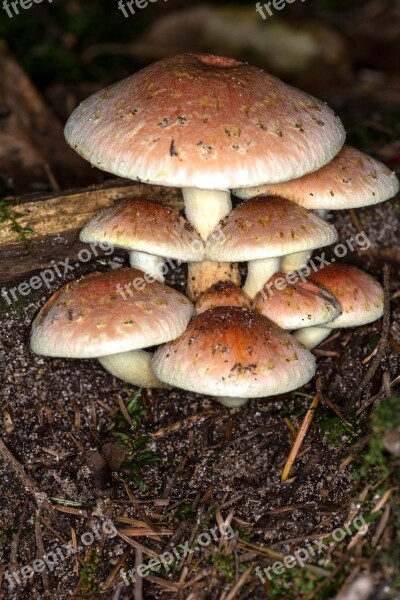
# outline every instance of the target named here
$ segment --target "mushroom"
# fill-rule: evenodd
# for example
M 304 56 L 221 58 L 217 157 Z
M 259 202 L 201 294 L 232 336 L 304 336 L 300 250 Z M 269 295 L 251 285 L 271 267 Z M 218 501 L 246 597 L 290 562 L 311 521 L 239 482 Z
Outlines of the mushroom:
M 189 391 L 212 396 L 228 407 L 236 407 L 245 404 L 248 398 L 271 396 L 291 391 L 307 383 L 315 374 L 315 359 L 309 351 L 289 334 L 263 316 L 250 310 L 237 307 L 218 307 L 203 312 L 192 320 L 187 329 L 180 337 L 160 347 L 155 353 L 152 365 L 155 375 L 163 382 Z
M 273 194 L 290 200 L 308 209 L 318 210 L 322 218 L 327 210 L 352 209 L 376 204 L 387 200 L 395 195 L 399 190 L 399 181 L 395 173 L 388 169 L 385 165 L 362 152 L 346 145 L 329 164 L 316 171 L 293 180 L 272 184 L 268 184 L 252 188 L 244 187 L 233 192 L 241 199 L 246 199 L 263 194 Z M 284 272 L 299 269 L 308 259 L 306 255 L 300 254 L 296 256 L 290 256 L 283 260 L 281 267 Z
M 113 207 L 103 210 L 81 229 L 80 240 L 86 243 L 106 242 L 114 246 L 130 250 L 130 262 L 131 266 L 142 270 L 157 280 L 163 282 L 166 271 L 166 257 L 187 262 L 204 260 L 204 242 L 189 223 L 176 211 L 162 203 L 138 198 L 131 198 L 124 201 Z
M 268 318 L 285 330 L 296 330 L 300 328 L 320 326 L 329 322 L 341 315 L 341 307 L 335 297 L 326 290 L 311 282 L 295 280 L 292 284 L 284 273 L 276 273 L 269 280 L 261 291 L 257 293 L 252 304 L 252 309 Z
M 338 300 L 341 306 L 342 312 L 338 317 L 321 327 L 302 328 L 295 332 L 294 336 L 310 349 L 314 348 L 330 335 L 332 329 L 339 328 L 355 327 L 370 323 L 382 317 L 384 306 L 384 293 L 381 285 L 368 274 L 355 267 L 341 263 L 334 263 L 312 274 L 309 278 L 313 283 L 322 286 Z
M 328 164 L 316 171 L 296 179 L 276 184 L 269 184 L 250 189 L 246 187 L 233 192 L 240 198 L 245 199 L 260 195 L 271 194 L 286 198 L 308 209 L 329 210 L 336 210 L 356 208 L 377 204 L 386 201 L 399 191 L 399 181 L 395 173 L 382 163 L 355 148 L 345 145 L 336 157 Z
M 202 295 L 195 305 L 196 313 L 199 314 L 213 308 L 221 306 L 233 306 L 250 309 L 251 305 L 251 301 L 248 295 L 239 287 L 230 282 L 221 282 L 214 285 Z
M 31 336 L 31 350 L 37 354 L 54 357 L 83 358 L 98 358 L 104 368 L 117 377 L 140 387 L 164 387 L 151 371 L 152 354 L 142 350 L 171 340 L 183 333 L 194 311 L 194 307 L 186 297 L 171 288 L 158 282 L 149 282 L 148 275 L 136 269 L 123 268 L 109 273 L 93 273 L 65 285 L 53 295 L 43 307 L 33 322 Z
M 345 141 L 345 132 L 340 120 L 324 103 L 299 90 L 287 85 L 259 68 L 229 58 L 199 54 L 185 54 L 164 59 L 93 95 L 76 108 L 66 124 L 65 135 L 68 142 L 78 153 L 97 167 L 120 176 L 148 183 L 182 187 L 187 218 L 205 241 L 218 224 L 232 209 L 229 189 L 256 186 L 295 178 L 320 168 L 338 153 Z M 218 266 L 207 263 L 189 265 L 188 292 L 191 298 L 196 298 L 211 285 L 228 277 L 236 283 L 240 282 L 238 269 L 225 265 Z
M 288 200 L 272 196 L 261 196 L 246 201 L 239 205 L 219 225 L 220 235 L 212 234 L 206 243 L 206 257 L 212 260 L 229 261 L 248 261 L 248 275 L 243 289 L 252 299 L 272 275 L 280 270 L 281 257 L 291 253 L 306 250 L 309 254 L 312 249 L 331 244 L 337 240 L 337 233 L 334 227 L 313 213 Z

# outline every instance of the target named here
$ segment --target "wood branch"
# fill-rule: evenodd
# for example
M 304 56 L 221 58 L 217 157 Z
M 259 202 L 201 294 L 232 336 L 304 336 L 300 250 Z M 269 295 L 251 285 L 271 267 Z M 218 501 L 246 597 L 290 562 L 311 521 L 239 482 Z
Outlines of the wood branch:
M 9 221 L 0 224 L 0 284 L 3 285 L 18 281 L 37 270 L 47 268 L 52 261 L 56 262 L 70 257 L 72 264 L 80 249 L 86 246 L 79 242 L 79 232 L 83 225 L 101 210 L 129 197 L 141 197 L 160 200 L 179 210 L 183 208 L 181 193 L 179 189 L 133 183 L 129 180 L 111 180 L 104 184 L 83 189 L 50 194 L 30 195 L 18 199 L 18 205 L 12 208 L 23 215 L 17 222 L 23 227 L 33 228 L 34 233 L 28 237 L 33 247 L 28 250 L 25 244 L 18 241 L 18 237 L 11 229 Z

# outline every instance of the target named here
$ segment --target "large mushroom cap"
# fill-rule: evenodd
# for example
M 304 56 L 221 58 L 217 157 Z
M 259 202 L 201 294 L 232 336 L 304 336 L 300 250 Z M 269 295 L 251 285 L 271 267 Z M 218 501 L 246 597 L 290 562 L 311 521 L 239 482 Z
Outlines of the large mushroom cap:
M 199 314 L 213 308 L 224 306 L 233 306 L 250 309 L 251 305 L 251 301 L 248 295 L 238 286 L 229 281 L 227 282 L 220 282 L 210 287 L 198 300 L 195 305 L 196 313 Z
M 237 207 L 222 221 L 217 231 L 212 233 L 206 243 L 206 255 L 210 260 L 219 261 L 248 261 L 281 256 L 328 245 L 337 240 L 337 233 L 334 227 L 313 213 L 285 199 L 271 196 L 262 196 L 245 201 Z
M 300 387 L 311 379 L 315 371 L 315 358 L 299 342 L 265 317 L 252 311 L 235 307 L 219 307 L 207 311 L 194 318 L 182 336 L 158 349 L 153 359 L 153 371 L 161 381 L 190 391 L 218 397 L 262 397 L 280 394 Z
M 253 189 L 245 187 L 234 192 L 241 198 L 248 198 L 262 194 L 272 194 L 284 197 L 296 203 L 309 209 L 319 209 L 332 210 L 356 208 L 376 204 L 387 200 L 395 195 L 399 190 L 399 181 L 395 173 L 380 162 L 362 152 L 346 145 L 331 162 L 317 171 L 293 180 L 270 185 L 265 185 Z
M 93 273 L 83 278 L 67 284 L 57 291 L 41 309 L 32 326 L 31 347 L 34 353 L 48 356 L 76 358 L 93 358 L 145 348 L 168 341 L 180 335 L 185 329 L 194 311 L 193 306 L 185 296 L 158 282 L 148 283 L 144 273 L 135 269 L 126 268 L 106 273 Z
M 326 288 L 339 302 L 342 309 L 342 314 L 332 321 L 323 326 L 327 328 L 343 328 L 360 326 L 375 321 L 383 315 L 384 299 L 384 293 L 381 285 L 368 274 L 355 267 L 340 263 L 327 266 L 311 275 L 308 279 Z
M 87 243 L 98 242 L 108 242 L 114 246 L 180 260 L 187 262 L 200 261 L 204 258 L 204 242 L 189 223 L 176 211 L 162 203 L 138 198 L 133 198 L 124 201 L 114 207 L 108 208 L 102 211 L 89 222 L 82 230 L 80 234 L 80 240 Z
M 286 84 L 256 67 L 227 58 L 209 55 L 184 54 L 164 59 L 145 68 L 132 76 L 89 97 L 73 113 L 66 124 L 65 135 L 69 144 L 96 167 L 121 176 L 161 185 L 219 190 L 249 186 L 292 179 L 322 167 L 338 153 L 345 140 L 345 133 L 340 120 L 324 103 Z
M 331 321 L 340 315 L 341 311 L 340 305 L 333 295 L 323 288 L 310 282 L 304 282 L 299 280 L 289 284 L 284 273 L 277 273 L 271 277 L 262 290 L 255 296 L 252 306 L 254 310 L 267 317 L 284 329 L 293 330 L 303 327 L 319 326 Z

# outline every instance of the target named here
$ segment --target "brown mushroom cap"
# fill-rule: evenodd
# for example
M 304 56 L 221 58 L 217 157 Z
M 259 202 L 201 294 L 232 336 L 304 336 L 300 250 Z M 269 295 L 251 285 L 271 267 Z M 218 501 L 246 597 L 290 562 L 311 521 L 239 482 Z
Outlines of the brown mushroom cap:
M 346 145 L 331 162 L 319 170 L 297 179 L 271 185 L 265 185 L 252 189 L 245 187 L 234 192 L 241 198 L 248 198 L 262 194 L 272 194 L 286 198 L 308 209 L 321 209 L 332 210 L 356 208 L 376 204 L 387 200 L 395 195 L 399 190 L 399 181 L 396 175 L 382 163 L 365 154 L 351 147 Z
M 77 107 L 67 122 L 65 133 L 68 143 L 82 156 L 99 168 L 117 175 L 155 184 L 214 190 L 223 190 L 293 179 L 315 170 L 332 160 L 344 143 L 345 133 L 340 120 L 324 103 L 286 84 L 258 68 L 229 58 L 198 54 L 183 54 L 162 60 L 93 95 Z
M 148 276 L 136 269 L 126 268 L 105 273 L 94 273 L 67 284 L 57 291 L 42 308 L 32 325 L 31 346 L 33 352 L 48 356 L 78 358 L 94 358 L 148 347 L 165 342 L 178 336 L 184 331 L 194 311 L 193 306 L 185 296 L 158 282 L 147 282 Z
M 329 245 L 337 240 L 337 233 L 334 227 L 316 215 L 288 200 L 272 196 L 261 196 L 246 201 L 237 206 L 220 224 L 217 231 L 212 233 L 206 243 L 206 255 L 208 259 L 216 261 L 250 261 L 272 257 L 276 257 Z
M 236 307 L 219 307 L 207 311 L 194 318 L 183 335 L 158 349 L 153 359 L 153 371 L 161 381 L 190 391 L 218 397 L 262 397 L 280 394 L 300 387 L 311 379 L 315 371 L 315 360 L 309 351 L 289 334 L 263 316 L 252 311 Z
M 242 289 L 231 282 L 219 282 L 210 288 L 200 297 L 195 306 L 197 314 L 201 314 L 207 310 L 221 306 L 233 306 L 250 309 L 251 305 L 251 301 L 249 297 Z
M 102 211 L 89 222 L 82 230 L 80 234 L 80 240 L 87 243 L 98 242 L 107 242 L 115 246 L 188 262 L 195 261 L 201 261 L 204 257 L 204 242 L 189 223 L 176 211 L 162 203 L 138 198 L 125 200 L 117 205 Z
M 327 328 L 341 328 L 361 326 L 379 319 L 383 315 L 384 295 L 382 287 L 377 281 L 368 274 L 355 267 L 341 263 L 334 263 L 310 275 L 309 279 L 328 290 L 340 303 L 342 310 L 342 314 L 332 321 L 323 326 Z
M 293 283 L 289 283 L 284 273 L 277 273 L 271 277 L 264 287 L 255 297 L 252 305 L 253 309 L 271 320 L 284 329 L 293 330 L 303 327 L 309 327 L 323 325 L 339 316 L 341 312 L 340 305 L 333 295 L 323 288 L 310 282 L 297 281 Z

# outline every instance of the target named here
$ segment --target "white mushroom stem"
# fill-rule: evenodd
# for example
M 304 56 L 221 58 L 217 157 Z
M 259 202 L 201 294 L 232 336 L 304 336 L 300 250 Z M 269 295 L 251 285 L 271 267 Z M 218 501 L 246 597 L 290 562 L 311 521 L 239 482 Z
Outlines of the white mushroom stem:
M 232 210 L 231 196 L 229 191 L 219 191 L 203 190 L 192 188 L 183 188 L 183 194 L 186 217 L 203 239 L 205 241 L 209 236 L 217 227 L 219 222 L 227 216 Z
M 311 350 L 318 346 L 323 341 L 332 333 L 332 329 L 324 327 L 311 327 L 307 328 L 302 328 L 291 334 L 298 340 L 307 348 Z
M 280 270 L 281 258 L 279 257 L 273 257 L 271 258 L 261 259 L 248 262 L 248 272 L 245 284 L 244 283 L 243 289 L 249 296 L 252 300 L 255 296 L 269 279 L 273 275 Z
M 131 267 L 139 269 L 145 273 L 149 275 L 159 282 L 164 283 L 165 279 L 164 277 L 163 268 L 166 260 L 162 257 L 157 256 L 142 252 L 135 251 L 131 251 L 129 257 Z
M 312 250 L 307 250 L 301 252 L 290 254 L 283 257 L 280 270 L 284 273 L 288 273 L 299 270 L 305 266 L 306 266 L 308 262 L 312 255 Z
M 194 188 L 183 188 L 183 193 L 186 217 L 205 242 L 213 231 L 217 235 L 221 234 L 218 228 L 219 222 L 227 216 L 232 210 L 230 191 L 202 190 Z M 196 300 L 211 286 L 221 281 L 231 281 L 236 285 L 240 285 L 240 276 L 238 266 L 234 264 L 206 261 L 188 264 L 188 276 L 187 295 L 192 300 Z
M 282 260 L 281 267 L 281 271 L 284 273 L 289 273 L 293 271 L 297 271 L 306 266 L 312 255 L 312 250 L 308 250 L 296 253 L 285 256 Z M 322 219 L 326 219 L 329 211 L 322 209 L 317 209 L 312 211 Z
M 170 386 L 159 381 L 155 376 L 151 367 L 151 362 L 153 357 L 153 353 L 142 350 L 132 351 L 99 357 L 98 360 L 105 369 L 114 376 L 126 382 L 139 387 L 148 388 L 169 388 Z
M 233 408 L 240 407 L 244 405 L 248 402 L 248 398 L 220 397 L 215 397 L 215 400 L 219 401 L 222 405 L 229 408 Z

